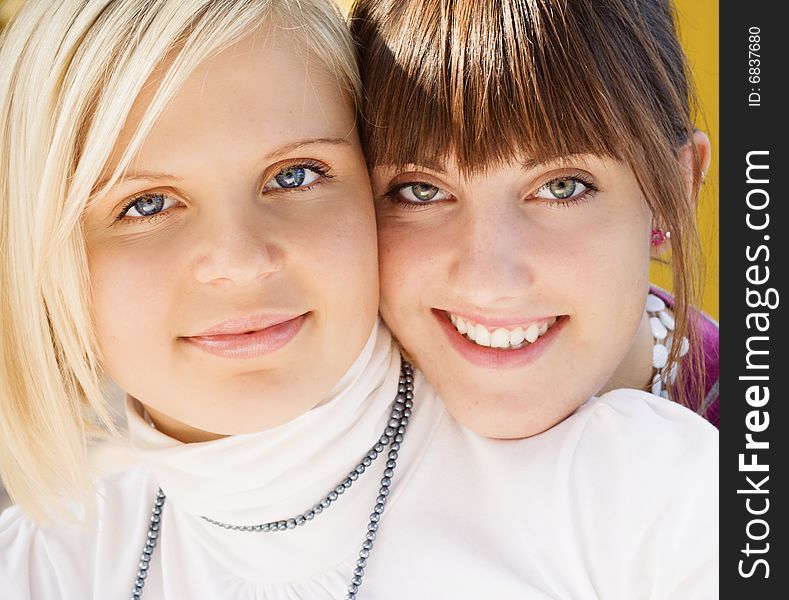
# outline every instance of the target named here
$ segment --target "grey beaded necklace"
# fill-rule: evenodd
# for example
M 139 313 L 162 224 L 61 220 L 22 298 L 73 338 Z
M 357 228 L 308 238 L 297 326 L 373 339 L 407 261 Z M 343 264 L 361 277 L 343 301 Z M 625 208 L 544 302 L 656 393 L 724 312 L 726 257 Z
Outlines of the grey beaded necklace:
M 389 419 L 383 434 L 345 479 L 309 510 L 303 512 L 293 518 L 252 525 L 232 525 L 201 516 L 207 523 L 230 530 L 258 533 L 282 531 L 302 526 L 312 520 L 335 502 L 390 444 L 388 459 L 380 484 L 379 494 L 369 519 L 367 530 L 345 598 L 347 600 L 356 600 L 358 591 L 361 585 L 368 559 L 375 540 L 379 522 L 387 500 L 400 448 L 413 407 L 414 391 L 412 366 L 403 359 L 401 369 L 397 395 L 393 403 Z M 152 556 L 160 534 L 163 510 L 166 497 L 160 488 L 155 499 L 147 534 L 131 596 L 132 600 L 141 600 Z

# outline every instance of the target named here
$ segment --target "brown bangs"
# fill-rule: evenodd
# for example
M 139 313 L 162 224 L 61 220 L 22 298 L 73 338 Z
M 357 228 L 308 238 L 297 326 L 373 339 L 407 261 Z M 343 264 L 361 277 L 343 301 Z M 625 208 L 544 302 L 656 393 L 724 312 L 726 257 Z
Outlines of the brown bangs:
M 370 165 L 432 164 L 451 156 L 463 172 L 471 172 L 515 158 L 542 161 L 571 154 L 590 153 L 632 161 L 639 152 L 629 147 L 634 137 L 687 139 L 687 98 L 654 98 L 675 85 L 650 85 L 651 79 L 685 81 L 683 72 L 671 77 L 653 47 L 644 58 L 644 35 L 639 28 L 639 16 L 601 6 L 619 3 L 602 0 L 525 0 L 507 3 L 496 0 L 402 2 L 397 0 L 359 1 L 350 22 L 358 44 L 365 97 L 361 129 Z M 661 122 L 675 129 L 668 137 L 664 131 L 649 137 L 650 129 Z M 659 10 L 663 3 L 645 0 L 645 10 Z

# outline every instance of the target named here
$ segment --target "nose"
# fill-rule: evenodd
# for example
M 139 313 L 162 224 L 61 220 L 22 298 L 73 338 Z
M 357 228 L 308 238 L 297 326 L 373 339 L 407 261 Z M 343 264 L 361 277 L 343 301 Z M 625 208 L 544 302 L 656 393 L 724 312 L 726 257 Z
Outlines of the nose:
M 214 285 L 233 284 L 240 286 L 248 285 L 273 274 L 281 270 L 284 264 L 284 249 L 277 239 L 277 234 L 271 223 L 266 223 L 265 216 L 256 211 L 254 203 L 244 206 L 229 200 L 224 204 L 225 208 L 205 215 L 194 272 L 196 280 L 201 283 Z
M 449 272 L 449 284 L 459 300 L 470 307 L 489 308 L 516 301 L 526 294 L 535 279 L 530 259 L 530 238 L 527 218 L 517 210 L 517 202 L 488 201 L 484 199 L 472 199 L 452 235 L 453 252 Z

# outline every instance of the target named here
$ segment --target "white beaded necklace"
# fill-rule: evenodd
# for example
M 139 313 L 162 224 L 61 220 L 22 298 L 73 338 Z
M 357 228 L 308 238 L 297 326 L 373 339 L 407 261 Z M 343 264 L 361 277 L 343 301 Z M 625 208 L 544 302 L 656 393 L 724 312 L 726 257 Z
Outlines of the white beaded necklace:
M 668 310 L 664 301 L 655 294 L 650 293 L 647 297 L 645 309 L 649 318 L 649 324 L 654 340 L 652 356 L 653 375 L 651 383 L 651 393 L 669 399 L 667 384 L 674 384 L 676 380 L 677 368 L 676 362 L 668 368 L 668 359 L 674 340 L 675 320 Z M 688 338 L 683 336 L 680 341 L 679 358 L 685 356 L 689 349 Z

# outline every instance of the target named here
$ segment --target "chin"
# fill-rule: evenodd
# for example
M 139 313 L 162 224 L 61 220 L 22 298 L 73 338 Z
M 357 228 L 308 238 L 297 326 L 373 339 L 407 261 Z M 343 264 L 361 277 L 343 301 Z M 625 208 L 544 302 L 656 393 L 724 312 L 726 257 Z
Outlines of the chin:
M 485 438 L 507 440 L 527 438 L 541 433 L 549 429 L 562 420 L 562 418 L 548 419 L 531 418 L 527 415 L 520 415 L 514 416 L 512 411 L 505 411 L 501 414 L 490 413 L 486 414 L 476 411 L 470 413 L 462 411 L 454 411 L 448 407 L 449 411 L 462 426 Z
M 523 393 L 517 394 L 511 390 L 498 392 L 491 391 L 491 387 L 479 386 L 470 386 L 466 387 L 461 384 L 449 389 L 437 390 L 449 413 L 463 426 L 481 436 L 494 439 L 521 439 L 540 434 L 561 422 L 576 410 L 582 402 L 558 402 L 554 399 L 546 406 L 546 396 L 540 393 L 538 398 L 528 399 Z

